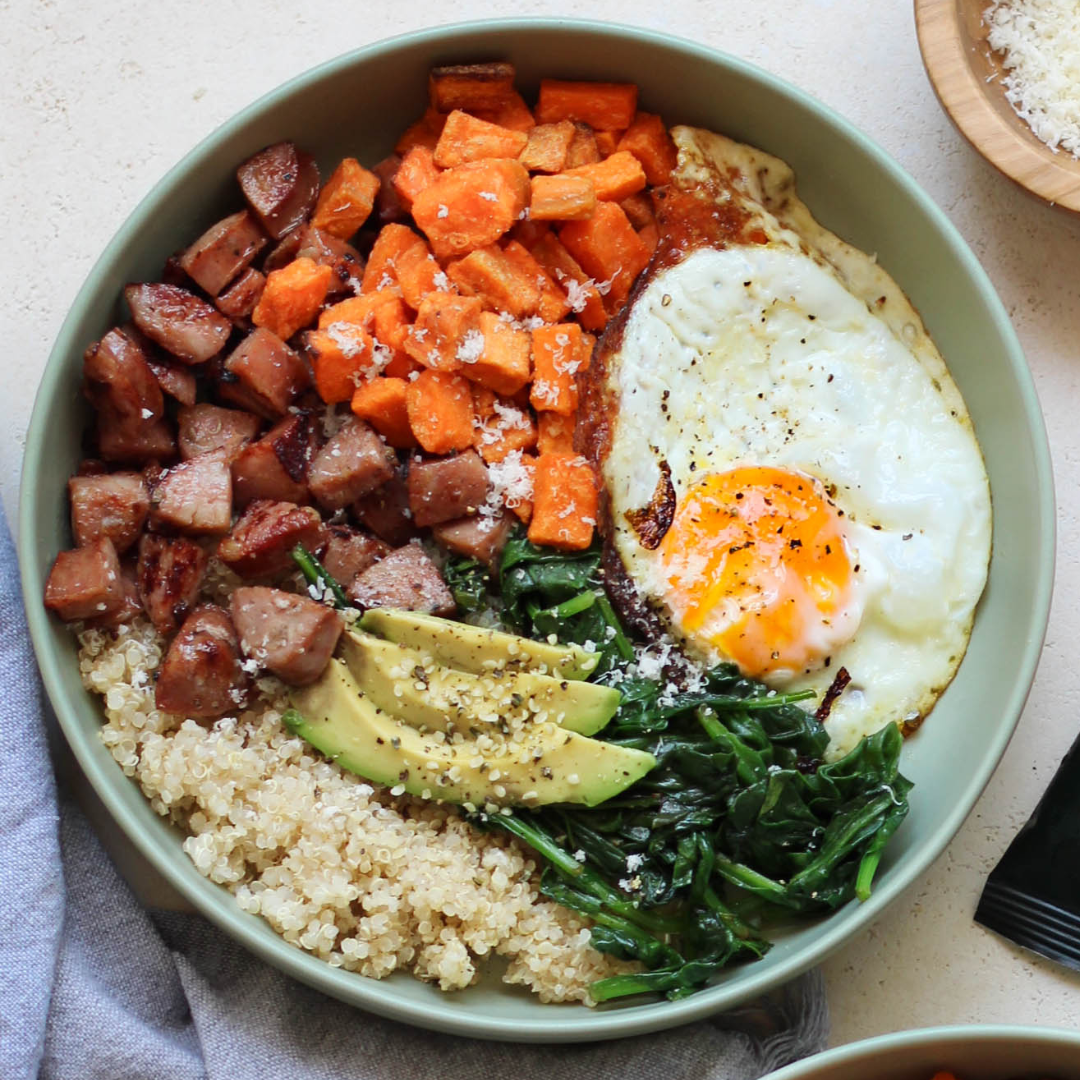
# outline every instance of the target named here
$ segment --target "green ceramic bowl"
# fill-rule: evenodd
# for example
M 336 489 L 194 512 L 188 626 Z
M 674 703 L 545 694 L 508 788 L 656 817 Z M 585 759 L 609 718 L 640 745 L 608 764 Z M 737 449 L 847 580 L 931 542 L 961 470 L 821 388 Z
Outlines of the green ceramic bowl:
M 750 999 L 812 966 L 863 927 L 928 867 L 959 828 L 1003 752 L 1025 701 L 1044 634 L 1051 589 L 1054 545 L 1051 471 L 1042 420 L 1028 369 L 1003 307 L 971 251 L 933 202 L 871 141 L 807 95 L 735 58 L 651 32 L 602 24 L 554 20 L 512 20 L 438 28 L 364 48 L 304 74 L 262 99 L 212 134 L 159 183 L 114 238 L 88 278 L 56 342 L 40 389 L 28 437 L 22 488 L 20 554 L 30 626 L 48 693 L 80 764 L 118 823 L 163 875 L 207 917 L 264 959 L 329 994 L 399 1020 L 459 1034 L 518 1041 L 567 1041 L 619 1037 L 681 1024 Z M 232 170 L 254 150 L 290 138 L 316 154 L 327 172 L 346 153 L 371 162 L 387 154 L 396 134 L 424 108 L 427 70 L 433 63 L 508 57 L 529 91 L 542 75 L 635 81 L 641 86 L 643 106 L 673 121 L 708 126 L 757 145 L 792 163 L 805 200 L 823 223 L 857 246 L 876 253 L 921 311 L 969 404 L 984 449 L 996 506 L 994 559 L 967 658 L 931 719 L 905 750 L 904 769 L 916 782 L 911 815 L 890 845 L 874 896 L 784 937 L 763 961 L 729 971 L 716 986 L 680 1002 L 650 1002 L 599 1010 L 544 1005 L 495 981 L 449 996 L 404 975 L 377 982 L 335 969 L 283 943 L 263 921 L 241 912 L 227 892 L 201 877 L 181 850 L 181 835 L 153 812 L 135 784 L 125 777 L 98 740 L 99 708 L 79 683 L 73 639 L 41 606 L 43 582 L 56 552 L 70 544 L 65 481 L 76 465 L 88 412 L 79 392 L 81 351 L 119 318 L 118 298 L 124 283 L 156 276 L 165 257 L 240 203 Z
M 1080 1080 L 1080 1032 L 1015 1026 L 979 1026 L 944 1027 L 901 1032 L 854 1043 L 814 1056 L 770 1074 L 768 1080 L 931 1080 L 937 1071 L 949 1071 L 962 1080 L 1014 1080 L 1019 1077 L 1044 1077 L 1053 1080 Z

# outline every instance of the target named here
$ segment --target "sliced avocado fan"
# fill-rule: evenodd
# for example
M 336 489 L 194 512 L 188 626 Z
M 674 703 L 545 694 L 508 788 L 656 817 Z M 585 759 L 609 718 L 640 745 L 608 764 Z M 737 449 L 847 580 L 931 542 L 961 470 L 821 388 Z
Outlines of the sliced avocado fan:
M 411 649 L 363 632 L 345 631 L 338 650 L 362 692 L 372 703 L 415 727 L 446 732 L 477 733 L 512 718 L 550 720 L 569 731 L 588 736 L 602 729 L 616 712 L 622 695 L 615 689 L 587 682 L 562 679 L 525 670 L 501 668 L 479 674 L 461 671 L 434 663 L 430 655 L 419 649 Z
M 431 654 L 438 661 L 459 670 L 483 674 L 500 667 L 538 671 L 561 679 L 584 680 L 595 670 L 600 658 L 599 653 L 591 653 L 576 644 L 566 645 L 551 644 L 500 631 L 475 626 L 417 612 L 377 607 L 367 611 L 358 622 L 362 629 L 404 646 Z
M 293 709 L 283 717 L 287 726 L 341 766 L 378 784 L 401 788 L 412 795 L 479 807 L 521 805 L 531 807 L 553 803 L 574 803 L 594 806 L 622 792 L 657 765 L 651 754 L 581 736 L 550 723 L 534 724 L 521 742 L 507 741 L 482 753 L 474 738 L 456 744 L 422 732 L 380 709 L 365 696 L 343 662 L 333 658 L 317 683 L 291 692 Z

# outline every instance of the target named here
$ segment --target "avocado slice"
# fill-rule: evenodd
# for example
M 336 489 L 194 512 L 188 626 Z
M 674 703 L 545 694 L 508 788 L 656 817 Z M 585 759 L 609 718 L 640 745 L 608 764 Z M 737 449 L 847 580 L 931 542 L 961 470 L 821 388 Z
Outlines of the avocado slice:
M 340 640 L 340 653 L 364 695 L 378 707 L 397 716 L 414 727 L 468 733 L 470 729 L 482 731 L 489 725 L 510 717 L 531 718 L 543 712 L 562 728 L 588 737 L 606 726 L 618 707 L 622 695 L 614 688 L 519 670 L 496 670 L 479 675 L 434 664 L 422 650 L 410 649 L 364 632 L 345 632 Z
M 498 667 L 538 670 L 561 679 L 584 680 L 593 672 L 599 661 L 599 654 L 589 652 L 577 645 L 554 645 L 507 633 L 416 612 L 377 607 L 366 612 L 358 622 L 361 628 L 398 644 L 432 654 L 436 660 L 451 667 L 478 674 L 488 673 Z
M 488 804 L 536 806 L 553 803 L 575 803 L 594 806 L 621 792 L 656 766 L 652 754 L 584 737 L 549 723 L 535 725 L 523 742 L 508 744 L 505 749 L 481 755 L 475 739 L 453 744 L 425 734 L 376 707 L 361 691 L 342 660 L 332 659 L 318 682 L 291 692 L 292 705 L 299 715 L 286 713 L 286 725 L 344 768 L 385 786 L 401 785 L 410 794 L 482 807 Z

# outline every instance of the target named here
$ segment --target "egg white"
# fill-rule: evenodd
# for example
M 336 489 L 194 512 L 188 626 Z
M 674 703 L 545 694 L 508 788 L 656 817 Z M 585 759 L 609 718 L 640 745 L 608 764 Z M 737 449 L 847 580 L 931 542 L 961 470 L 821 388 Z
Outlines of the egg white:
M 983 461 L 962 400 L 935 352 L 928 353 L 920 323 L 899 336 L 849 288 L 835 269 L 800 246 L 775 239 L 772 244 L 700 249 L 655 274 L 635 300 L 607 366 L 608 388 L 618 406 L 601 475 L 609 497 L 616 549 L 642 596 L 659 607 L 675 637 L 710 663 L 725 657 L 683 632 L 663 602 L 665 584 L 659 552 L 644 548 L 624 513 L 648 505 L 666 461 L 677 498 L 704 475 L 743 465 L 768 465 L 796 470 L 818 478 L 844 513 L 861 617 L 855 636 L 833 652 L 827 668 L 789 673 L 786 686 L 823 692 L 842 665 L 853 676 L 851 685 L 835 704 L 827 724 L 831 755 L 840 755 L 889 721 L 912 721 L 928 712 L 961 661 L 987 573 L 991 533 L 989 488 Z

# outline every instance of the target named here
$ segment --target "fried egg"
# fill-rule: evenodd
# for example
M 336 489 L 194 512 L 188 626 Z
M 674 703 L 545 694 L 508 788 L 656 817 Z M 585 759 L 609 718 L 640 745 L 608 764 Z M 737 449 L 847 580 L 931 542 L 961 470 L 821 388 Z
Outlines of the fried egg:
M 681 163 L 661 223 L 666 243 L 631 302 L 620 331 L 606 339 L 597 372 L 607 410 L 605 443 L 599 464 L 611 522 L 610 537 L 630 580 L 685 650 L 705 663 L 732 661 L 746 674 L 779 689 L 813 689 L 819 701 L 841 667 L 852 677 L 826 721 L 834 757 L 890 721 L 914 724 L 929 711 L 961 662 L 987 573 L 991 538 L 990 496 L 985 467 L 964 403 L 913 307 L 874 261 L 819 227 L 795 196 L 791 171 L 778 160 L 710 133 L 676 128 Z

